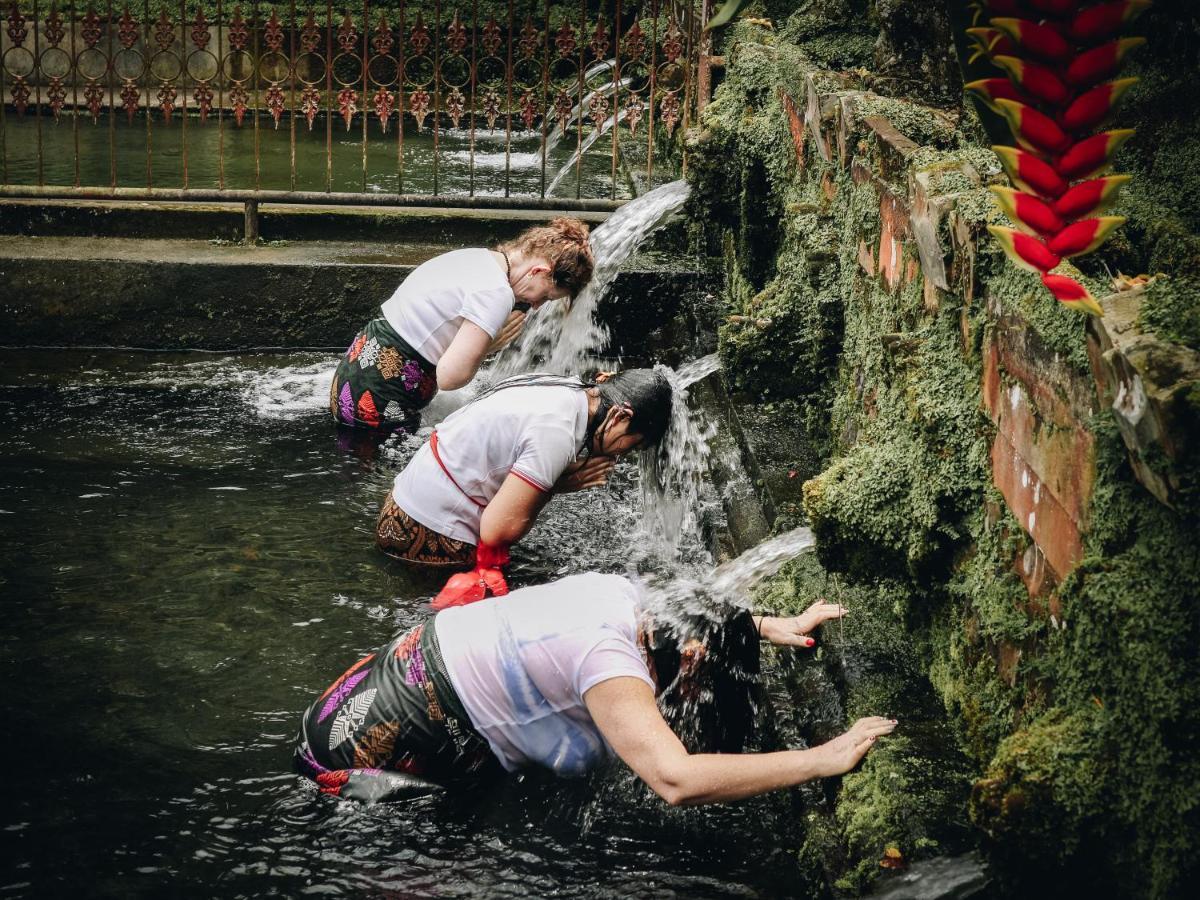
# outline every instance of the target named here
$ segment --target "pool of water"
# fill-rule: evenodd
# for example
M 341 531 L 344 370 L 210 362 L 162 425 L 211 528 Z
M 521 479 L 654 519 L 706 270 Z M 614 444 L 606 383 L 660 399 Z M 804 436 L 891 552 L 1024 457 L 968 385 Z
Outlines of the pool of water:
M 8 798 L 0 815 L 3 896 L 226 896 L 299 895 L 441 897 L 732 897 L 796 895 L 803 876 L 788 849 L 799 843 L 795 795 L 781 794 L 718 809 L 671 810 L 640 788 L 620 765 L 580 783 L 526 775 L 488 793 L 368 807 L 318 794 L 290 771 L 290 754 L 301 711 L 350 662 L 423 616 L 437 580 L 415 576 L 373 549 L 373 524 L 380 500 L 416 441 L 371 452 L 341 444 L 325 410 L 332 354 L 159 354 L 76 350 L 4 351 L 0 391 L 0 585 L 6 622 L 0 633 L 0 681 L 5 687 Z M 516 582 L 589 569 L 624 572 L 639 542 L 637 468 L 624 463 L 609 488 L 557 498 L 517 554 Z M 438 398 L 431 420 L 453 408 L 452 398 Z
M 365 168 L 362 126 L 357 119 L 349 132 L 336 116 L 328 138 L 323 113 L 310 131 L 302 118 L 296 122 L 294 139 L 286 118 L 276 130 L 270 117 L 260 117 L 257 130 L 249 115 L 241 127 L 211 118 L 201 125 L 197 116 L 190 117 L 186 128 L 187 188 L 206 189 L 234 189 L 326 191 L 346 192 L 505 196 L 506 185 L 510 195 L 541 196 L 543 179 L 542 139 L 539 131 L 514 131 L 510 152 L 505 152 L 505 128 L 476 127 L 473 156 L 470 130 L 466 127 L 439 131 L 436 150 L 432 128 L 419 129 L 407 122 L 401 147 L 394 122 L 386 135 L 375 118 L 367 125 Z M 38 152 L 41 147 L 41 183 L 71 187 L 77 175 L 81 185 L 108 187 L 114 180 L 118 187 L 183 188 L 185 141 L 178 115 L 170 124 L 154 120 L 149 131 L 142 115 L 131 126 L 122 114 L 110 121 L 107 111 L 94 124 L 89 115 L 66 112 L 57 121 L 48 116 L 7 116 L 4 123 L 3 160 L 7 183 L 32 186 L 39 183 Z M 612 193 L 611 140 L 599 140 L 584 157 L 579 168 L 579 197 L 608 199 Z M 569 161 L 579 142 L 573 132 L 550 148 L 545 159 L 545 185 Z M 553 195 L 575 198 L 577 185 L 573 170 Z M 623 200 L 631 196 L 626 181 L 618 174 L 615 197 Z M 671 180 L 670 166 L 660 165 L 659 183 Z

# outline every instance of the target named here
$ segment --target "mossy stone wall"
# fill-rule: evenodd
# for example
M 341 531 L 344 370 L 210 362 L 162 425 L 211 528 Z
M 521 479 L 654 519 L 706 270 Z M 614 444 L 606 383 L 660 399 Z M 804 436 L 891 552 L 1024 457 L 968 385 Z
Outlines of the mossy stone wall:
M 771 23 L 741 21 L 725 35 L 726 76 L 690 141 L 691 214 L 706 245 L 727 262 L 720 348 L 732 389 L 764 404 L 786 397 L 800 410 L 795 425 L 824 456 L 823 471 L 805 485 L 805 511 L 818 538 L 820 562 L 847 582 L 847 648 L 826 647 L 824 660 L 845 688 L 838 716 L 874 712 L 901 718 L 899 736 L 840 784 L 835 804 L 815 807 L 802 856 L 819 861 L 838 888 L 856 892 L 877 875 L 889 847 L 907 858 L 982 843 L 1009 887 L 1162 896 L 1181 894 L 1196 870 L 1200 757 L 1193 748 L 1200 722 L 1200 553 L 1194 501 L 1196 370 L 1143 365 L 1135 381 L 1166 404 L 1158 437 L 1139 444 L 1117 425 L 1121 402 L 1100 371 L 1110 319 L 1092 323 L 1052 301 L 1035 277 L 1012 267 L 984 226 L 1003 221 L 985 188 L 1005 179 L 989 148 L 988 123 L 954 90 L 938 53 L 907 40 L 914 28 L 930 40 L 953 40 L 954 4 L 933 4 L 904 22 L 892 2 L 767 3 Z M 1150 43 L 1137 65 L 1144 82 L 1122 116 L 1141 130 L 1117 166 L 1136 175 L 1121 212 L 1131 218 L 1123 238 L 1079 267 L 1094 295 L 1110 294 L 1106 269 L 1166 274 L 1138 296 L 1140 329 L 1157 332 L 1160 359 L 1191 360 L 1196 313 L 1196 195 L 1173 196 L 1171 178 L 1185 187 L 1195 175 L 1197 94 L 1182 95 L 1177 75 L 1197 51 L 1177 33 L 1195 28 L 1196 11 L 1168 1 L 1144 20 Z M 819 570 L 799 563 L 764 590 L 764 604 L 796 610 L 830 587 Z M 882 75 L 879 49 L 908 46 Z M 1152 494 L 1150 469 L 1175 487 Z

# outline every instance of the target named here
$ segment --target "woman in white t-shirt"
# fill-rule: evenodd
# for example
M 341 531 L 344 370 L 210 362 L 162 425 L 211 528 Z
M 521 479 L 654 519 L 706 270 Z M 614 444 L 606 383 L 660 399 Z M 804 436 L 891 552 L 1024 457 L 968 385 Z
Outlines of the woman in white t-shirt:
M 381 317 L 370 321 L 351 343 L 334 374 L 330 397 L 330 410 L 338 423 L 390 432 L 402 427 L 412 431 L 419 422 L 419 413 L 440 389 L 454 390 L 471 381 L 485 356 L 507 344 L 520 333 L 527 312 L 551 300 L 575 297 L 592 278 L 593 262 L 586 224 L 576 219 L 557 218 L 545 226 L 531 228 L 495 250 L 476 248 L 446 252 L 419 265 L 381 307 Z
M 879 717 L 860 719 L 840 737 L 810 749 L 741 754 L 752 727 L 752 698 L 757 691 L 759 641 L 810 649 L 816 627 L 843 614 L 841 606 L 818 601 L 800 616 L 784 618 L 740 612 L 723 622 L 694 619 L 682 634 L 657 627 L 640 606 L 638 587 L 620 576 L 586 573 L 442 612 L 356 663 L 318 698 L 304 716 L 295 753 L 296 769 L 333 795 L 369 801 L 401 799 L 430 789 L 530 767 L 542 767 L 562 776 L 580 776 L 618 756 L 661 797 L 672 805 L 731 801 L 849 771 L 897 722 Z M 690 752 L 660 712 L 660 702 L 698 752 Z
M 552 495 L 603 485 L 617 458 L 637 447 L 657 445 L 671 420 L 672 389 L 663 373 L 640 368 L 602 376 L 593 384 L 575 378 L 535 374 L 505 380 L 444 420 L 396 479 L 385 499 L 376 528 L 377 545 L 388 554 L 414 564 L 452 569 L 477 567 L 471 575 L 457 576 L 435 602 L 435 608 L 484 596 L 483 586 L 498 594 L 504 590 L 500 568 L 508 562 L 508 547 L 525 535 Z

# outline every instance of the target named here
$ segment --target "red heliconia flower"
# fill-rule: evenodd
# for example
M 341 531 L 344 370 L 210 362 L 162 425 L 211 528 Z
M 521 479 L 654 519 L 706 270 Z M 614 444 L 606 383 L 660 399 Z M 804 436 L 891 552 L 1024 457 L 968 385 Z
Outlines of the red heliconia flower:
M 1048 15 L 1061 16 L 1075 12 L 1081 5 L 1081 0 L 1025 0 L 1029 5 L 1038 11 Z
M 1120 186 L 1129 181 L 1132 176 L 1126 175 L 1115 175 L 1083 182 L 1073 186 L 1053 203 L 1054 210 L 1062 219 L 1069 221 L 1098 213 L 1115 201 Z
M 1082 87 L 1104 80 L 1116 72 L 1127 54 L 1146 43 L 1146 39 L 1142 37 L 1133 37 L 1120 39 L 1083 53 L 1070 63 L 1065 73 L 1066 81 L 1073 86 Z
M 356 415 L 358 419 L 366 423 L 371 426 L 376 426 L 380 423 L 381 418 L 369 390 L 364 391 L 357 405 Z
M 1075 54 L 1075 49 L 1054 26 L 1017 18 L 993 18 L 990 25 L 1000 29 L 1015 42 L 1039 58 L 1058 63 L 1063 63 Z
M 1078 97 L 1063 113 L 1061 123 L 1065 129 L 1076 132 L 1089 131 L 1103 122 L 1113 110 L 1122 97 L 1140 79 L 1128 78 L 1101 84 Z
M 1019 192 L 1013 189 L 994 185 L 990 190 L 996 196 L 998 204 L 1008 217 L 1029 232 L 1044 235 L 1055 235 L 1064 228 L 1064 222 L 1050 205 L 1030 194 Z
M 1049 239 L 1046 244 L 1050 251 L 1056 255 L 1065 258 L 1083 255 L 1096 249 L 1107 237 L 1110 233 L 1126 221 L 1125 217 L 1112 216 L 1082 220 L 1068 226 Z
M 1061 258 L 1050 251 L 1046 244 L 1036 238 L 1011 228 L 989 225 L 988 229 L 997 240 L 1011 260 L 1020 267 L 1034 272 L 1045 273 L 1054 268 L 1061 262 Z
M 1090 177 L 1098 173 L 1110 164 L 1111 158 L 1116 152 L 1135 132 L 1131 129 L 1119 129 L 1100 133 L 1078 142 L 1065 151 L 1056 163 L 1055 168 L 1064 179 L 1073 180 Z
M 1026 103 L 1029 99 L 1007 78 L 989 78 L 975 81 L 964 85 L 965 89 L 976 93 L 989 108 L 998 113 L 1000 109 L 994 104 L 997 99 L 1008 99 Z
M 1082 284 L 1067 276 L 1048 274 L 1042 274 L 1041 278 L 1043 283 L 1059 301 L 1069 308 L 1088 312 L 1095 315 L 1103 315 L 1103 309 Z
M 1073 17 L 1068 26 L 1068 33 L 1077 42 L 1089 44 L 1108 39 L 1124 25 L 1153 5 L 1151 0 L 1119 0 L 1119 2 L 1105 3 L 1082 10 Z
M 1053 70 L 1044 66 L 1024 61 L 1015 56 L 995 55 L 992 61 L 1008 72 L 1012 81 L 1029 95 L 1048 104 L 1061 105 L 1069 102 L 1073 94 Z
M 999 99 L 995 103 L 1008 122 L 1019 145 L 1034 152 L 1041 153 L 1054 153 L 1063 151 L 1071 144 L 1071 138 L 1052 118 L 1028 105 L 1011 100 Z
M 1010 178 L 1022 190 L 1051 199 L 1061 196 L 1068 189 L 1068 182 L 1048 163 L 1031 153 L 1012 147 L 999 145 L 991 147 L 997 155 Z
M 999 29 L 985 27 L 967 28 L 967 32 L 975 41 L 978 48 L 977 56 L 981 54 L 989 56 L 996 54 L 1003 54 L 1010 55 L 1018 51 L 1018 46 L 1009 36 Z

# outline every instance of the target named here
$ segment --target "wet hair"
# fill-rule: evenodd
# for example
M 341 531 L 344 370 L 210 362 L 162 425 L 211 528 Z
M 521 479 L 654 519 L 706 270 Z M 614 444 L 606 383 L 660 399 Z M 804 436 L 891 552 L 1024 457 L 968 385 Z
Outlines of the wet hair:
M 520 251 L 526 255 L 544 258 L 550 263 L 552 278 L 557 286 L 566 290 L 572 298 L 576 297 L 592 279 L 594 268 L 594 260 L 589 240 L 589 227 L 579 219 L 564 217 L 554 218 L 548 225 L 532 227 L 524 231 L 514 239 L 500 245 L 499 249 L 504 252 Z
M 472 402 L 476 402 L 501 390 L 530 386 L 562 386 L 580 390 L 596 389 L 599 396 L 599 404 L 595 415 L 590 417 L 582 449 L 590 454 L 594 438 L 612 407 L 625 405 L 631 410 L 629 432 L 642 435 L 644 447 L 654 447 L 661 441 L 670 423 L 673 403 L 673 391 L 669 380 L 661 372 L 650 369 L 631 369 L 616 373 L 604 381 L 588 381 L 544 373 L 531 373 L 508 378 L 480 393 Z
M 753 737 L 755 716 L 760 698 L 760 670 L 759 637 L 749 611 L 739 610 L 721 621 L 696 617 L 677 628 L 657 628 L 646 631 L 645 644 L 660 691 L 660 703 L 671 727 L 692 752 L 740 752 Z M 703 653 L 697 657 L 692 647 L 703 647 Z

